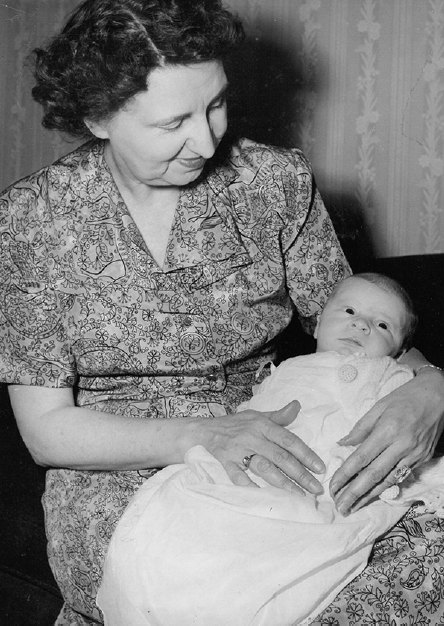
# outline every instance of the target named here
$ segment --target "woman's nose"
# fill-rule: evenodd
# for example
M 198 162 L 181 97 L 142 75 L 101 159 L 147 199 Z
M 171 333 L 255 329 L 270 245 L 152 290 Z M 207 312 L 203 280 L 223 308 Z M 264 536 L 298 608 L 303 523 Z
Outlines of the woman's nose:
M 217 146 L 217 142 L 213 131 L 207 119 L 201 120 L 194 125 L 192 133 L 187 142 L 187 145 L 193 152 L 206 159 L 211 158 L 214 154 L 215 150 Z

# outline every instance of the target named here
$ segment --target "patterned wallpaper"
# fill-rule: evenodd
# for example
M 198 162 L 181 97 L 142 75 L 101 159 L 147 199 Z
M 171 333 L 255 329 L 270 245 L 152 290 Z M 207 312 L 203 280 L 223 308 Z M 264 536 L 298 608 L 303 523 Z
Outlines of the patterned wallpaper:
M 354 231 L 368 234 L 373 251 L 379 256 L 444 253 L 444 164 L 443 157 L 444 121 L 444 0 L 224 0 L 243 18 L 249 38 L 240 58 L 229 72 L 232 84 L 232 125 L 239 131 L 257 140 L 300 147 L 312 161 L 318 183 L 328 207 L 345 236 L 353 236 Z M 76 4 L 76 0 L 11 0 L 0 6 L 0 133 L 0 187 L 6 185 L 69 151 L 75 144 L 41 128 L 39 107 L 31 101 L 29 72 L 24 65 L 27 53 L 55 30 L 65 14 Z

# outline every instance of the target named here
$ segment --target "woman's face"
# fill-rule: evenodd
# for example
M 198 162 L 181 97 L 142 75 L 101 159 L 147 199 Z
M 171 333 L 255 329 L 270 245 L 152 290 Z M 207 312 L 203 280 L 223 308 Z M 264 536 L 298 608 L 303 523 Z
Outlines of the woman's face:
M 226 107 L 227 80 L 222 63 L 218 61 L 210 61 L 187 66 L 175 65 L 153 70 L 148 79 L 148 91 L 139 93 L 109 120 L 98 123 L 87 122 L 93 134 L 108 141 L 105 152 L 109 165 L 125 185 L 131 188 L 140 184 L 151 186 L 180 186 L 188 184 L 199 176 L 207 159 L 212 157 L 227 128 Z

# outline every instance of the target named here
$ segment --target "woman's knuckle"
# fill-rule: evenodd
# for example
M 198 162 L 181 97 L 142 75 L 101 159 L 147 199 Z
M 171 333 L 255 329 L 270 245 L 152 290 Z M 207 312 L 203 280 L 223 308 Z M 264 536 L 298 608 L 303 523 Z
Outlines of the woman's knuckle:
M 307 475 L 303 468 L 296 468 L 292 473 L 292 478 L 296 483 L 304 486 L 307 480 Z
M 378 484 L 386 478 L 386 472 L 385 472 L 381 469 L 371 469 L 368 474 L 370 482 L 371 482 L 373 486 Z
M 282 465 L 286 464 L 290 460 L 290 456 L 291 456 L 288 452 L 283 449 L 279 449 L 273 452 L 273 462 L 277 465 Z
M 239 486 L 245 486 L 249 484 L 250 482 L 249 478 L 246 476 L 245 472 L 241 471 L 237 472 L 234 472 L 231 477 L 232 482 L 236 485 Z
M 269 419 L 267 418 L 262 417 L 262 431 L 264 436 L 269 440 L 273 440 L 273 439 L 276 435 L 276 428 L 278 428 L 276 424 Z
M 256 465 L 256 470 L 259 472 L 265 473 L 269 471 L 272 467 L 272 463 L 267 459 L 265 457 L 261 457 L 257 460 Z
M 292 447 L 296 440 L 296 436 L 288 431 L 285 431 L 285 432 L 282 438 L 282 443 L 283 447 L 287 448 Z
M 357 487 L 352 486 L 352 487 L 349 488 L 349 498 L 351 502 L 356 502 L 360 497 L 362 495 L 360 491 Z
M 279 471 L 276 475 L 274 482 L 275 486 L 281 488 L 283 488 L 285 484 L 287 481 L 286 477 L 280 472 Z
M 355 453 L 355 460 L 356 464 L 360 467 L 366 467 L 372 460 L 371 455 L 361 450 L 357 450 Z
M 391 441 L 399 438 L 399 423 L 395 420 L 387 420 L 384 424 L 384 436 L 386 439 Z

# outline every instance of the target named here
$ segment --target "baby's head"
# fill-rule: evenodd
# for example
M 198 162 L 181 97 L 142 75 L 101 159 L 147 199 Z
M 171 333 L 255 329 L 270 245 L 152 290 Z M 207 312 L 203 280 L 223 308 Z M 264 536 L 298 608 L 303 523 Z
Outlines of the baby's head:
M 317 352 L 334 351 L 344 355 L 361 354 L 371 357 L 389 356 L 397 358 L 410 348 L 417 322 L 417 318 L 411 298 L 399 283 L 392 279 L 383 275 L 374 273 L 361 273 L 345 279 L 332 292 L 318 320 L 314 335 L 317 340 Z

